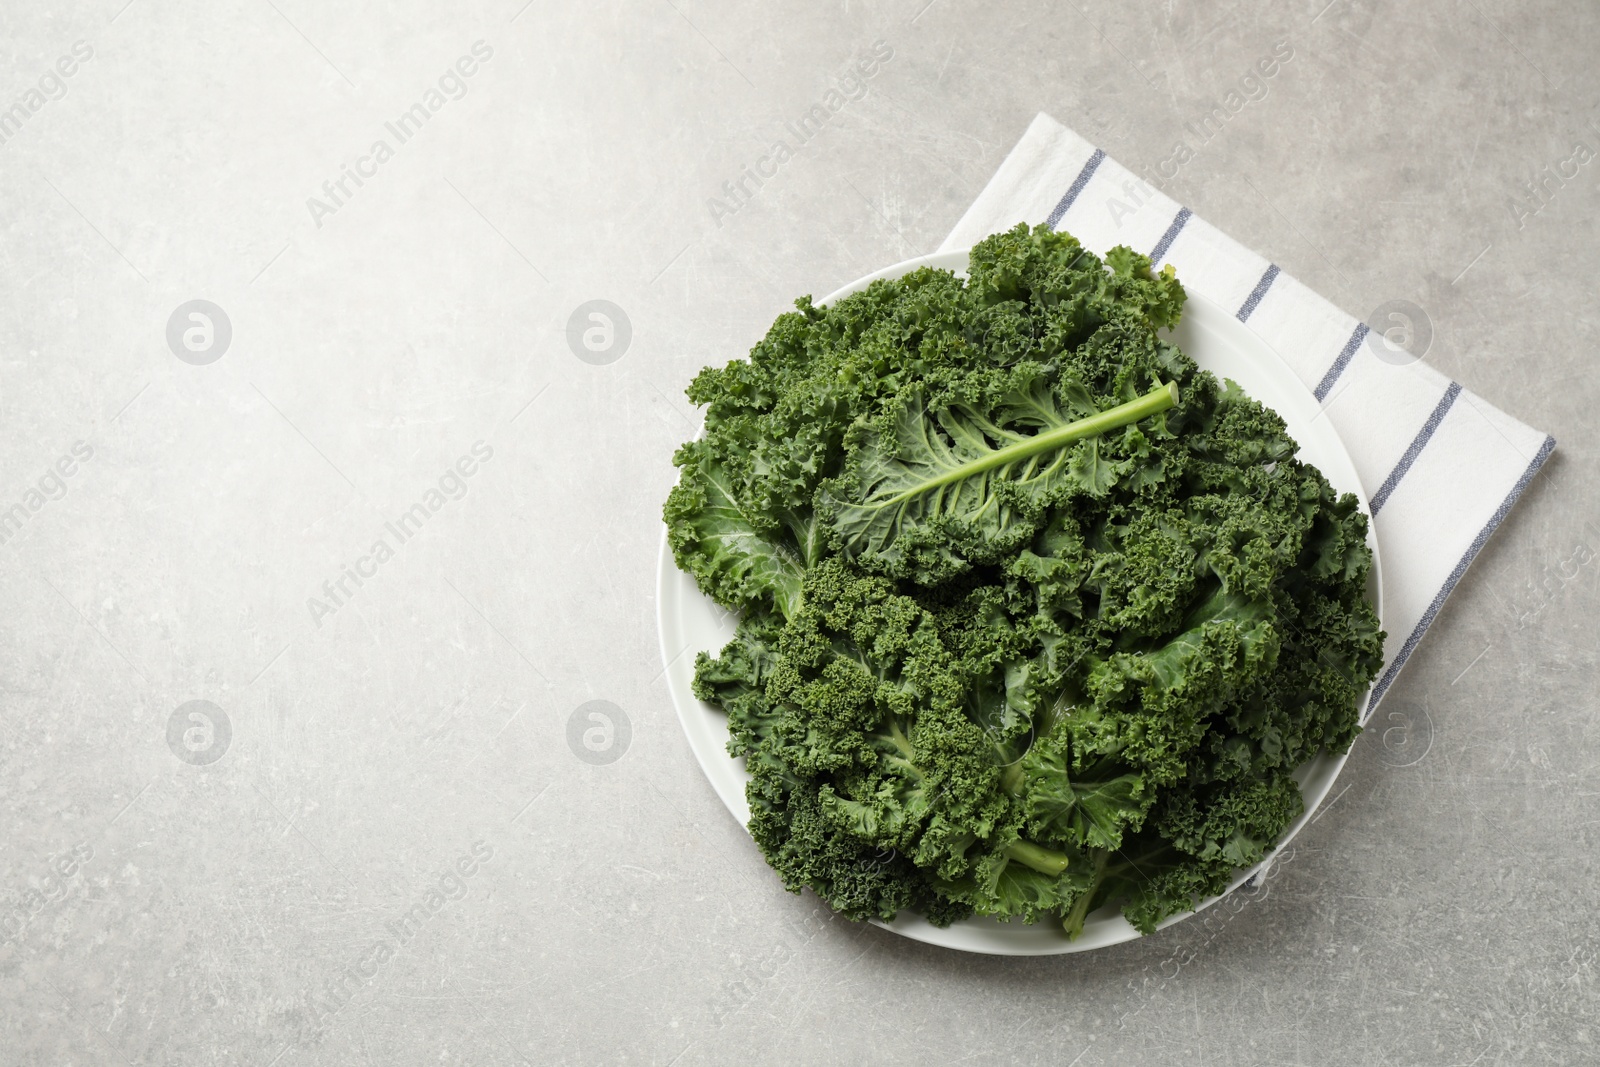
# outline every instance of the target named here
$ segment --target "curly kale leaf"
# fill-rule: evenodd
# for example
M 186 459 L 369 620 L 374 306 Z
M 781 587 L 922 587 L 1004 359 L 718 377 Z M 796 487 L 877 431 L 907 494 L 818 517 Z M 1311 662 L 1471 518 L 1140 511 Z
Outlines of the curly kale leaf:
M 1298 786 L 1287 773 L 1278 773 L 1253 781 L 1170 795 L 1151 831 L 1105 855 L 1106 862 L 1087 901 L 1090 907 L 1121 900 L 1125 917 L 1146 935 L 1167 917 L 1193 909 L 1200 900 L 1221 893 L 1237 870 L 1261 862 L 1290 823 L 1304 811 Z
M 987 412 L 961 402 L 931 410 L 919 391 L 912 391 L 895 411 L 890 432 L 869 432 L 850 460 L 843 479 L 823 491 L 821 506 L 829 515 L 846 554 L 892 573 L 908 571 L 923 584 L 932 584 L 962 567 L 960 549 L 981 562 L 1004 554 L 1032 537 L 1035 521 L 1047 505 L 1062 503 L 1076 493 L 1100 498 L 1136 464 L 1133 460 L 1117 462 L 1101 456 L 1101 435 L 1161 414 L 1178 400 L 1177 387 L 1171 383 L 1157 386 L 1141 397 L 1105 411 L 1095 411 L 1086 390 L 1075 380 L 1058 389 L 1038 378 L 1005 395 Z M 1034 432 L 1022 432 L 1017 425 L 1035 427 Z
M 753 810 L 751 829 L 769 861 L 792 889 L 805 885 L 832 901 L 841 858 L 893 855 L 916 870 L 919 886 L 945 885 L 944 898 L 963 911 L 1036 918 L 1067 900 L 1060 888 L 1046 892 L 1070 865 L 1065 855 L 1022 838 L 1019 814 L 1005 790 L 990 736 L 966 715 L 967 665 L 963 657 L 940 636 L 937 618 L 911 598 L 896 594 L 887 579 L 850 571 L 841 561 L 825 561 L 808 573 L 802 607 L 783 629 L 778 662 L 766 680 L 760 713 L 736 702 L 732 717 L 763 725 L 742 735 L 755 742 L 745 749 L 752 778 L 747 794 Z M 748 646 L 741 646 L 733 658 L 749 663 Z M 802 817 L 807 831 L 797 837 L 792 823 Z M 1036 901 L 1024 908 L 1017 893 Z
M 1066 841 L 1087 848 L 1113 849 L 1120 846 L 1124 831 L 1138 829 L 1155 798 L 1144 777 L 1113 757 L 1102 757 L 1080 768 L 1074 766 L 1066 733 L 1034 743 L 1023 762 L 1023 801 L 1030 830 L 1044 840 Z
M 1030 306 L 1054 311 L 1059 340 L 1073 348 L 1113 315 L 1132 315 L 1150 332 L 1177 324 L 1186 296 L 1170 264 L 1156 274 L 1148 257 L 1121 245 L 1109 251 L 1103 263 L 1069 234 L 1055 232 L 1044 226 L 1018 226 L 1006 233 L 994 235 L 974 247 L 969 258 L 969 290 L 976 301 L 987 304 L 1008 300 L 1026 301 Z
M 693 575 L 702 589 L 720 604 L 734 610 L 749 610 L 771 604 L 786 615 L 795 608 L 804 571 L 803 557 L 781 539 L 762 535 L 738 498 L 731 479 L 703 442 L 695 441 L 682 447 L 677 462 L 684 472 L 665 505 L 669 542 L 679 567 Z

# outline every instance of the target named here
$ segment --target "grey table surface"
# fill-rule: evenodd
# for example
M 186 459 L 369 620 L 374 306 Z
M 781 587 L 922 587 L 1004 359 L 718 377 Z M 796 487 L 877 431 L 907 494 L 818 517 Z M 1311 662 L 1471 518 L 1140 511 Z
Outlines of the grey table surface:
M 0 134 L 0 508 L 9 509 L 0 580 L 9 621 L 0 637 L 0 1064 L 513 1064 L 528 1063 L 1572 1064 L 1596 1062 L 1597 604 L 1593 403 L 1600 10 L 1505 0 L 968 4 L 953 0 L 742 5 L 720 0 L 385 2 L 105 0 L 10 6 L 0 15 Z M 1280 41 L 1295 59 L 1170 181 L 1167 192 L 1359 316 L 1395 298 L 1415 302 L 1432 328 L 1427 361 L 1561 442 L 1555 456 L 1461 586 L 1361 740 L 1330 802 L 1251 898 L 1105 952 L 1029 960 L 959 955 L 835 919 L 812 897 L 785 894 L 701 775 L 670 707 L 657 642 L 654 583 L 671 452 L 699 423 L 681 391 L 698 366 L 743 354 L 787 303 L 936 247 L 1037 111 L 1046 110 L 1136 170 L 1155 164 Z M 714 207 L 797 118 L 841 86 L 852 99 L 773 176 Z M 844 81 L 876 45 L 883 58 L 868 80 Z

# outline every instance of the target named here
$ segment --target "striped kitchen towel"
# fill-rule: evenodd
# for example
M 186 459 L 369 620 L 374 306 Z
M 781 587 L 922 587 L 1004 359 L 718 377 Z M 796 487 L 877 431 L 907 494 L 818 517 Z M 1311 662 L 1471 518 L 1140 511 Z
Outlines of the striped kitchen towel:
M 1366 490 L 1384 563 L 1386 661 L 1362 719 L 1372 713 L 1465 571 L 1553 450 L 1554 439 L 1517 421 L 1421 362 L 1401 359 L 1367 340 L 1370 328 L 1139 179 L 1072 131 L 1040 113 L 940 249 L 959 250 L 1023 220 L 1069 231 L 1087 248 L 1102 253 L 1121 243 L 1148 253 L 1157 265 L 1172 263 L 1186 288 L 1230 309 L 1278 352 L 1320 402 L 1345 443 Z

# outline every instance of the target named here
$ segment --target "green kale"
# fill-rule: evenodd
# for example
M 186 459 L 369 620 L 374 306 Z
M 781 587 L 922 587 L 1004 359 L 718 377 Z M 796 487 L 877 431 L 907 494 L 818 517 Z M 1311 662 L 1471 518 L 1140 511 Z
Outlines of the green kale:
M 706 433 L 677 452 L 681 475 L 664 508 L 674 557 L 706 594 L 741 617 L 735 637 L 719 655 L 698 657 L 694 692 L 728 713 L 729 751 L 749 769 L 750 832 L 788 889 L 809 888 L 849 918 L 888 918 L 909 908 L 942 925 L 975 914 L 1032 922 L 1051 916 L 1076 935 L 1090 911 L 1114 902 L 1142 932 L 1223 889 L 1238 869 L 1260 861 L 1303 808 L 1293 771 L 1323 751 L 1344 752 L 1358 731 L 1358 702 L 1381 664 L 1383 635 L 1367 599 L 1366 515 L 1296 455 L 1282 420 L 1230 382 L 1218 382 L 1159 334 L 1179 320 L 1185 293 L 1172 272 L 1123 247 L 1098 259 L 1067 234 L 1020 226 L 974 247 L 967 280 L 930 268 L 872 285 L 823 309 L 802 298 L 744 359 L 700 372 L 688 395 L 706 408 Z

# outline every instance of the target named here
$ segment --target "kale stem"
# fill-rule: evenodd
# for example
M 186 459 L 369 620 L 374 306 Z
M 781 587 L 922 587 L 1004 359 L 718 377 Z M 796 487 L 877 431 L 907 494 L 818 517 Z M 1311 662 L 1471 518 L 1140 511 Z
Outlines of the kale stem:
M 1044 874 L 1054 876 L 1062 874 L 1069 866 L 1069 857 L 1062 853 L 1025 841 L 1020 840 L 1006 847 L 1005 853 L 1007 857 Z
M 1065 931 L 1069 939 L 1075 939 L 1081 935 L 1090 904 L 1097 892 L 1103 878 L 1109 855 L 1109 849 L 1095 849 L 1096 858 L 1095 869 L 1088 885 L 1075 900 L 1073 906 L 1062 918 Z

